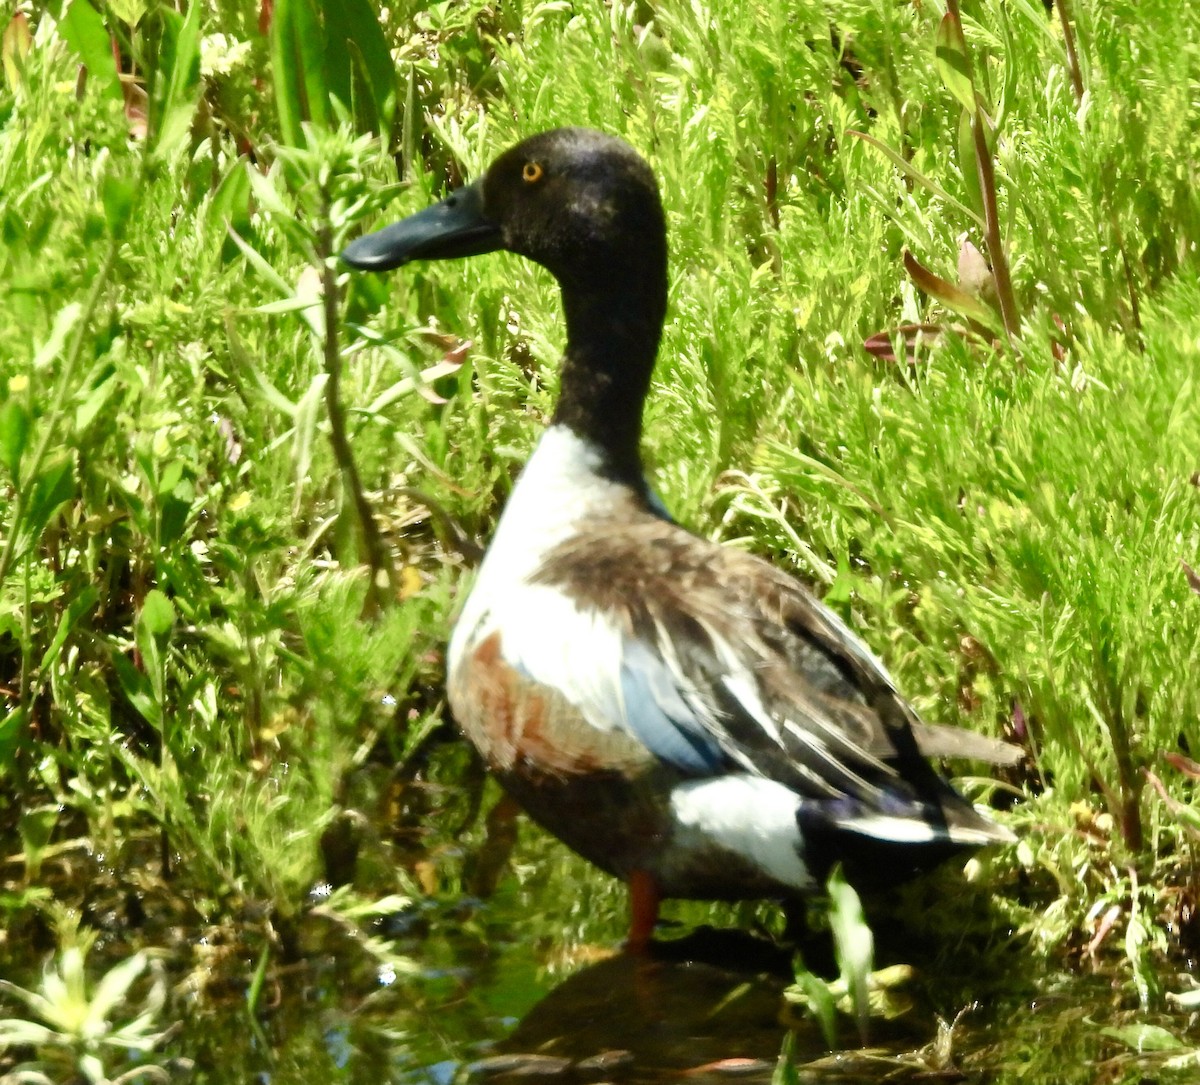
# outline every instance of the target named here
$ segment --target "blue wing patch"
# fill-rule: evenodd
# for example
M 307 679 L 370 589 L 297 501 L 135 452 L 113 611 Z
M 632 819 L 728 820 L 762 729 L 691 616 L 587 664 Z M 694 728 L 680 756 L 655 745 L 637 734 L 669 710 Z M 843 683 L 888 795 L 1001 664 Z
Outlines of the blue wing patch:
M 628 639 L 623 642 L 620 682 L 626 720 L 631 731 L 655 756 L 686 773 L 697 776 L 713 775 L 728 766 L 728 759 L 711 733 L 706 730 L 683 698 L 670 672 L 654 651 L 640 640 Z

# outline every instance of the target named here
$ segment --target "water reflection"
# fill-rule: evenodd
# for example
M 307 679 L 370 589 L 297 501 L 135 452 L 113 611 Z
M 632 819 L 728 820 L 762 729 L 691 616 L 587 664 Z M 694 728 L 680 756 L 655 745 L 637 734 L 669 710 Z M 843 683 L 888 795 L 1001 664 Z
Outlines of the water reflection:
M 802 1082 L 827 1082 L 900 1080 L 911 1073 L 950 1081 L 958 1077 L 948 1059 L 943 1066 L 918 1051 L 938 1030 L 932 1015 L 913 1014 L 898 1022 L 879 1022 L 871 1049 L 830 1056 L 818 1025 L 802 1015 L 787 1013 L 784 992 L 792 979 L 791 952 L 742 932 L 705 929 L 679 940 L 657 943 L 652 957 L 636 957 L 623 953 L 584 968 L 554 988 L 526 1013 L 508 1037 L 467 1068 L 470 1079 L 504 1084 L 536 1078 L 578 1082 L 657 1082 L 682 1078 L 701 1083 L 738 1079 L 764 1084 L 772 1080 L 786 1036 Z
M 497 1045 L 497 1055 L 476 1064 L 475 1071 L 490 1077 L 557 1072 L 588 1080 L 612 1077 L 639 1081 L 682 1072 L 702 1079 L 706 1069 L 768 1081 L 778 1055 L 783 1031 L 779 1018 L 783 991 L 791 975 L 789 958 L 770 945 L 737 932 L 701 932 L 681 942 L 662 944 L 654 956 L 636 957 L 623 953 L 585 968 L 563 981 L 528 1012 L 507 1039 Z

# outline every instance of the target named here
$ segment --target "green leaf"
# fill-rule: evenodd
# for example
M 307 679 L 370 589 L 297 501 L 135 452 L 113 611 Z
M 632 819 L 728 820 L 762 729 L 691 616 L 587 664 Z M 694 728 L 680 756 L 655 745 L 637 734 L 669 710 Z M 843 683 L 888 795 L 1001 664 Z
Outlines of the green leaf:
M 297 295 L 292 297 L 262 304 L 253 308 L 253 312 L 265 315 L 275 315 L 296 312 L 301 312 L 322 305 L 322 299 Z
M 289 399 L 272 384 L 258 366 L 238 335 L 232 313 L 226 313 L 225 324 L 231 355 L 236 364 L 249 375 L 263 400 L 290 418 L 295 418 L 299 407 Z
M 985 212 L 985 207 L 979 179 L 978 166 L 972 122 L 972 114 L 970 110 L 962 109 L 958 126 L 956 148 L 958 163 L 968 197 L 974 209 L 982 216 Z
M 146 13 L 147 7 L 145 0 L 108 0 L 108 6 L 111 12 L 118 18 L 132 28 L 137 26 Z
M 148 965 L 148 957 L 140 950 L 114 966 L 103 975 L 92 993 L 89 1010 L 93 1019 L 103 1021 L 128 998 L 132 984 Z
M 22 555 L 39 540 L 51 518 L 61 505 L 74 496 L 76 489 L 72 460 L 68 457 L 61 457 L 45 466 L 31 488 L 21 522 L 17 527 L 17 539 L 14 549 L 14 558 Z
M 800 1079 L 794 1056 L 795 1032 L 789 1029 L 785 1034 L 781 1048 L 771 1079 L 771 1085 L 799 1085 Z
M 1016 42 L 1008 14 L 1007 6 L 1002 4 L 998 7 L 1004 40 L 1003 61 L 1004 73 L 1002 86 L 995 114 L 995 129 L 999 132 L 1005 121 L 1008 113 L 1016 99 L 1018 87 L 1017 81 L 1018 61 L 1022 54 Z
M 890 161 L 906 175 L 930 192 L 973 220 L 981 230 L 986 230 L 986 223 L 980 215 L 951 195 L 911 164 L 892 148 L 875 137 L 858 130 L 848 129 L 847 134 L 857 138 L 881 151 Z
M 14 484 L 19 483 L 19 473 L 21 460 L 27 444 L 31 421 L 29 414 L 23 403 L 14 397 L 6 401 L 0 408 L 0 461 L 8 471 Z
M 54 664 L 71 631 L 83 616 L 94 607 L 99 597 L 99 590 L 94 585 L 90 585 L 72 599 L 61 616 L 53 640 L 42 656 L 40 667 L 43 674 Z
M 1184 1050 L 1186 1046 L 1180 1039 L 1162 1027 L 1148 1024 L 1133 1024 L 1128 1026 L 1108 1027 L 1100 1030 L 1101 1035 L 1116 1040 L 1139 1054 L 1173 1052 Z
M 65 306 L 56 314 L 48 340 L 38 350 L 33 361 L 33 369 L 38 370 L 43 369 L 57 359 L 63 348 L 67 337 L 81 316 L 83 309 L 80 303 L 74 302 Z
M 157 702 L 150 682 L 146 675 L 135 667 L 129 658 L 119 651 L 114 651 L 112 658 L 113 668 L 122 691 L 135 710 L 157 731 L 161 731 L 162 714 Z
M 836 999 L 827 982 L 809 971 L 798 962 L 795 971 L 796 987 L 788 990 L 786 997 L 791 1001 L 802 1001 L 817 1020 L 826 1044 L 831 1051 L 837 1047 L 836 1022 L 837 1014 Z
M 325 386 L 329 376 L 325 373 L 320 373 L 313 378 L 308 389 L 298 403 L 294 420 L 293 459 L 295 467 L 295 495 L 298 503 L 308 477 L 312 461 L 314 441 L 322 414 Z
M 4 715 L 0 715 L 0 780 L 13 770 L 17 752 L 22 744 L 22 738 L 27 733 L 25 725 L 28 717 L 28 709 L 24 706 L 19 706 Z
M 183 460 L 176 459 L 169 462 L 157 477 L 154 490 L 156 496 L 162 496 L 173 492 L 182 479 L 186 465 Z
M 1195 1011 L 1200 1008 L 1200 987 L 1196 987 L 1186 991 L 1177 993 L 1168 991 L 1166 995 L 1167 1000 L 1174 1003 L 1184 1010 Z
M 924 267 L 912 255 L 907 248 L 904 252 L 904 265 L 915 285 L 950 309 L 962 316 L 975 321 L 997 336 L 1003 335 L 1003 326 L 998 314 L 978 299 Z
M 170 600 L 161 591 L 154 589 L 147 594 L 136 622 L 135 639 L 149 688 L 148 696 L 152 704 L 151 711 L 157 719 L 147 716 L 148 721 L 165 730 L 166 720 L 163 715 L 165 675 L 164 669 L 166 639 L 174 622 L 175 612 Z M 139 705 L 139 711 L 146 712 Z
M 291 297 L 293 292 L 291 285 L 283 279 L 271 264 L 235 231 L 230 228 L 229 235 L 254 269 L 259 272 L 283 297 Z
M 951 12 L 947 12 L 939 25 L 935 41 L 935 55 L 937 68 L 944 84 L 965 109 L 975 111 L 977 104 L 965 39 L 958 18 Z
M 246 994 L 247 1011 L 253 1016 L 258 1013 L 258 1005 L 270 958 L 270 944 L 269 940 L 264 940 L 257 965 Z
M 122 237 L 135 202 L 136 186 L 134 182 L 109 173 L 104 179 L 102 186 L 102 198 L 105 210 L 105 221 L 110 236 L 118 238 Z
M 52 1045 L 62 1043 L 61 1034 L 45 1026 L 18 1018 L 7 1018 L 0 1021 L 0 1044 L 7 1046 L 25 1046 L 36 1047 L 48 1044 Z
M 273 13 L 270 36 L 272 68 L 280 126 L 280 139 L 286 146 L 305 147 L 302 125 L 307 121 L 324 128 L 329 128 L 329 95 L 325 64 L 325 35 L 312 0 L 278 0 Z
M 26 808 L 21 814 L 18 829 L 24 846 L 27 851 L 41 851 L 48 845 L 61 816 L 61 810 L 57 803 Z
M 65 17 L 58 26 L 63 37 L 81 58 L 88 71 L 89 81 L 94 83 L 101 93 L 123 103 L 124 97 L 112 50 L 111 40 L 100 14 L 85 0 L 72 0 Z
M 171 12 L 164 12 L 164 16 L 173 16 L 164 22 L 164 36 L 173 35 L 173 49 L 168 52 L 169 69 L 166 74 L 166 89 L 161 98 L 161 107 L 157 118 L 155 152 L 164 159 L 170 158 L 184 142 L 189 134 L 199 98 L 200 86 L 200 12 L 204 5 L 192 2 L 188 7 L 187 17 L 181 20 Z
M 246 171 L 250 167 L 246 157 L 242 156 L 235 161 L 219 184 L 209 205 L 208 214 L 211 219 L 238 232 L 247 233 L 250 227 L 250 179 Z
M 359 129 L 369 128 L 386 139 L 389 134 L 396 107 L 396 69 L 376 12 L 367 0 L 320 0 L 327 37 L 326 58 L 330 91 L 345 107 L 348 112 L 354 111 L 366 121 Z
M 168 597 L 158 589 L 152 589 L 145 597 L 139 618 L 139 622 L 153 637 L 160 638 L 169 633 L 174 624 L 176 616 L 175 608 Z
M 80 435 L 88 428 L 105 405 L 120 388 L 120 383 L 115 374 L 111 374 L 94 387 L 76 409 L 75 413 L 74 426 L 76 435 Z
M 304 116 L 303 84 L 298 71 L 299 60 L 296 55 L 290 27 L 285 23 L 283 16 L 288 14 L 291 0 L 281 0 L 273 12 L 270 30 L 270 54 L 276 106 L 279 122 L 279 138 L 282 143 L 289 146 L 300 146 L 302 139 L 301 123 Z
M 865 1044 L 870 1011 L 869 978 L 873 968 L 873 935 L 865 920 L 861 902 L 855 890 L 845 879 L 840 866 L 836 866 L 830 876 L 827 885 L 830 901 L 829 920 L 841 977 L 851 995 L 860 1034 Z
M 1135 897 L 1134 906 L 1126 928 L 1125 949 L 1127 960 L 1131 966 L 1135 987 L 1138 993 L 1140 1007 L 1144 1011 L 1154 1004 L 1160 992 L 1160 982 L 1149 945 L 1151 936 Z

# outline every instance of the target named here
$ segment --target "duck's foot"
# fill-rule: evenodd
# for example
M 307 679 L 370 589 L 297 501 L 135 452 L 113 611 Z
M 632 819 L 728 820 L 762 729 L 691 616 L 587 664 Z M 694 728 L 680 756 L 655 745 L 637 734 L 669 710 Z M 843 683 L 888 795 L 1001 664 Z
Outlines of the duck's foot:
M 657 886 L 649 873 L 638 868 L 632 872 L 629 878 L 631 923 L 625 948 L 629 953 L 642 954 L 647 952 L 658 920 L 661 897 Z

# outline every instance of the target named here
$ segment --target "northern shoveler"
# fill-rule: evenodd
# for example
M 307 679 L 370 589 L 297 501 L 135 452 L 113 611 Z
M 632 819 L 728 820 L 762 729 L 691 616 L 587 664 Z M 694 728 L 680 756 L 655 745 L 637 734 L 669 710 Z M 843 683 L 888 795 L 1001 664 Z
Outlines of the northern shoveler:
M 671 521 L 646 486 L 639 449 L 642 417 L 667 305 L 667 231 L 656 183 L 648 164 L 624 141 L 589 129 L 563 128 L 532 136 L 500 156 L 482 178 L 397 224 L 353 242 L 341 256 L 353 268 L 385 271 L 413 260 L 467 257 L 505 248 L 544 265 L 559 281 L 568 333 L 555 415 L 514 488 L 454 631 L 447 660 L 449 702 L 465 733 L 506 788 L 534 819 L 591 862 L 629 883 L 632 894 L 631 946 L 643 946 L 652 934 L 660 898 L 742 899 L 818 892 L 832 863 L 842 860 L 852 881 L 895 882 L 962 849 L 1011 840 L 1012 834 L 964 801 L 924 758 L 956 754 L 1003 760 L 1002 744 L 959 730 L 922 724 L 867 646 L 799 583 L 756 556 L 699 539 Z

